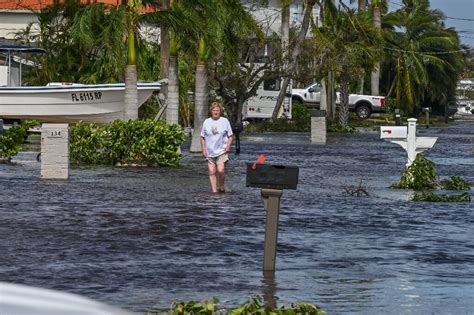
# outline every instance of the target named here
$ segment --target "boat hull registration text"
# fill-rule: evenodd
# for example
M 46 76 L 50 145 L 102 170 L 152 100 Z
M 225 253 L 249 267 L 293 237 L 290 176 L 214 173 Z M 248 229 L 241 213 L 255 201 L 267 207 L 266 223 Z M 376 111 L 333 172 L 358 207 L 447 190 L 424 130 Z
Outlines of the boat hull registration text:
M 98 91 L 94 91 L 96 92 L 85 92 L 75 93 L 71 93 L 71 98 L 73 102 L 82 102 L 87 101 L 100 100 L 102 97 L 102 92 Z

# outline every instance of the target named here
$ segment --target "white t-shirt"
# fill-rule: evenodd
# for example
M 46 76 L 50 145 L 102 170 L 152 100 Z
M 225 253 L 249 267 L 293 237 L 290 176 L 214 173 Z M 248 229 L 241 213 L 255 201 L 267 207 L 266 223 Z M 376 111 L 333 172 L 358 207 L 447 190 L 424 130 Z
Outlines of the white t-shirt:
M 228 137 L 232 136 L 233 134 L 230 124 L 227 118 L 221 116 L 219 119 L 215 120 L 210 117 L 205 120 L 201 131 L 201 135 L 205 140 L 206 149 L 209 157 L 216 157 L 224 153 L 227 145 Z

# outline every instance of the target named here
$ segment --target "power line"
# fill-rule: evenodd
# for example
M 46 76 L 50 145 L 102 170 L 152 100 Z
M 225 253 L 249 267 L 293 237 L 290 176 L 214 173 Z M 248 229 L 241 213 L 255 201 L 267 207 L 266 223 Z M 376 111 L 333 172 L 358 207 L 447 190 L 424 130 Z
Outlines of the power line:
M 387 47 L 383 47 L 384 49 L 394 51 L 410 53 L 428 55 L 437 55 L 452 54 L 457 53 L 470 51 L 474 51 L 474 48 L 470 48 L 457 50 L 450 51 L 432 52 L 413 51 L 400 49 L 393 48 Z
M 452 17 L 446 16 L 447 19 L 459 20 L 466 21 L 474 21 L 474 19 L 466 18 Z

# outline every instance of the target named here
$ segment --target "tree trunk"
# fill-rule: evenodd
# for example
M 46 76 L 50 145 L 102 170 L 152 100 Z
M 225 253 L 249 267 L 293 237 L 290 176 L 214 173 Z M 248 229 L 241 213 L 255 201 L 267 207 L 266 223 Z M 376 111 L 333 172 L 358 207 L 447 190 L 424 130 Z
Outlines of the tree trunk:
M 281 18 L 281 39 L 284 57 L 288 55 L 289 39 L 289 35 L 290 15 L 290 6 L 284 6 L 282 7 Z
M 170 56 L 169 78 L 168 87 L 168 94 L 166 104 L 167 104 L 166 113 L 166 119 L 168 123 L 178 124 L 179 118 L 179 91 L 178 68 L 178 60 L 177 56 Z
M 160 79 L 168 78 L 169 74 L 170 60 L 170 34 L 168 26 L 161 26 L 160 33 Z M 165 11 L 170 9 L 170 0 L 162 0 L 162 10 Z
M 335 89 L 334 84 L 334 72 L 330 71 L 329 73 L 328 71 L 328 81 L 326 93 L 327 105 L 328 112 L 326 116 L 330 119 L 328 120 L 335 121 L 336 105 Z
M 208 114 L 208 81 L 207 64 L 198 64 L 196 67 L 196 74 L 195 97 L 194 128 L 190 150 L 190 152 L 201 152 L 200 140 L 203 121 L 207 118 Z
M 361 12 L 365 11 L 366 9 L 366 0 L 358 0 L 358 11 Z
M 325 110 L 327 115 L 329 114 L 328 110 L 327 101 L 327 94 L 326 83 L 324 79 L 321 82 L 320 106 L 320 110 Z
M 379 95 L 380 93 L 379 89 L 380 75 L 380 64 L 378 61 L 375 65 L 373 70 L 371 74 L 371 94 L 374 95 Z M 374 25 L 377 29 L 381 30 L 381 15 L 380 8 L 376 5 L 373 9 L 373 21 Z
M 371 74 L 371 95 L 376 95 L 377 97 L 380 93 L 379 89 L 380 75 L 380 63 L 377 62 L 374 66 L 374 69 Z
M 291 74 L 295 71 L 297 64 L 297 59 L 300 54 L 303 42 L 306 36 L 309 27 L 310 21 L 312 14 L 312 10 L 316 0 L 307 0 L 302 24 L 291 56 L 291 60 L 289 64 L 288 70 Z M 286 77 L 283 81 L 277 100 L 272 116 L 272 120 L 276 120 L 277 118 L 284 100 L 288 85 L 290 80 Z
M 343 69 L 341 73 L 340 84 L 341 91 L 340 94 L 339 119 L 339 124 L 341 128 L 344 128 L 348 127 L 349 123 L 349 78 L 348 69 Z
M 125 72 L 125 84 L 124 107 L 124 120 L 137 119 L 138 117 L 138 102 L 137 79 L 137 72 L 136 65 L 131 65 L 127 64 Z

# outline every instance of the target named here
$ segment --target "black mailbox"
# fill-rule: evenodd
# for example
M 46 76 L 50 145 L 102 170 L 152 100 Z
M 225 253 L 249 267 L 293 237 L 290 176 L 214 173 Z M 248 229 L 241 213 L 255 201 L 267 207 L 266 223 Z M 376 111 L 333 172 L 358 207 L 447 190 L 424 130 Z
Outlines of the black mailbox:
M 270 189 L 296 189 L 298 181 L 299 168 L 294 166 L 271 165 L 267 164 L 255 164 L 255 169 L 252 169 L 253 163 L 247 163 L 246 187 L 254 187 Z
M 422 108 L 422 111 L 425 112 L 431 112 L 431 107 L 426 107 Z

